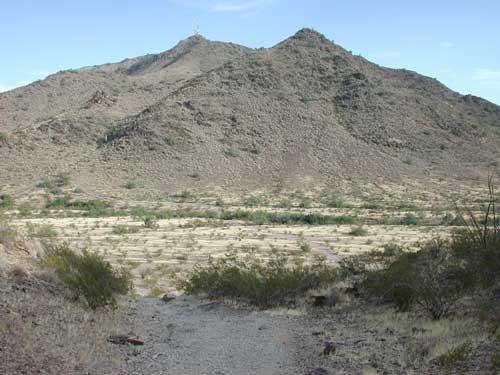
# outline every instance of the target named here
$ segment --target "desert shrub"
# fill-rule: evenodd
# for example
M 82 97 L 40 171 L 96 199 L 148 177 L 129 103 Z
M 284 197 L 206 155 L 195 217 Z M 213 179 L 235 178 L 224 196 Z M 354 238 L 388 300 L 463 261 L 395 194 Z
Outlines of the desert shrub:
M 59 197 L 52 201 L 50 201 L 46 204 L 46 208 L 63 208 L 79 210 L 86 211 L 86 216 L 92 217 L 111 216 L 115 216 L 120 214 L 120 212 L 114 212 L 109 208 L 109 204 L 103 201 L 99 200 L 90 200 L 86 201 L 80 200 L 72 200 L 71 195 L 63 195 L 65 196 Z
M 76 253 L 65 244 L 60 245 L 54 245 L 47 250 L 44 256 L 44 264 L 54 269 L 58 277 L 67 288 L 78 298 L 83 298 L 90 308 L 93 309 L 109 305 L 116 306 L 116 295 L 123 295 L 128 293 L 132 287 L 131 275 L 126 269 L 114 269 L 109 262 L 105 261 L 103 257 L 96 253 L 84 250 L 81 254 Z
M 28 238 L 33 238 L 52 239 L 57 236 L 57 233 L 53 226 L 49 224 L 36 225 L 31 223 L 27 223 L 26 226 Z
M 8 140 L 8 137 L 6 133 L 0 132 L 0 143 L 5 142 Z
M 317 225 L 350 224 L 354 223 L 354 218 L 350 216 L 330 216 L 313 213 L 308 214 L 292 212 L 284 212 L 280 213 L 263 211 L 248 211 L 238 210 L 240 211 L 224 212 L 221 218 L 225 220 L 241 220 L 253 222 L 258 225 L 269 224 L 294 225 L 300 224 Z
M 177 193 L 173 195 L 173 198 L 179 201 L 184 202 L 186 201 L 195 200 L 196 196 L 191 191 L 187 190 L 183 190 L 183 191 Z
M 97 141 L 97 145 L 99 146 L 103 146 L 114 141 L 114 140 L 119 138 L 124 135 L 123 134 L 123 130 L 119 127 L 114 127 L 110 129 L 103 135 L 103 137 L 98 139 Z
M 416 214 L 411 213 L 407 213 L 407 214 L 401 217 L 397 216 L 387 218 L 387 217 L 383 218 L 379 223 L 385 225 L 418 225 L 420 222 L 420 218 L 415 215 Z
M 263 204 L 262 199 L 256 196 L 252 196 L 245 199 L 244 204 L 245 206 L 252 207 L 258 206 Z
M 418 225 L 419 221 L 419 218 L 415 215 L 412 213 L 408 213 L 402 218 L 401 223 L 403 225 Z
M 130 181 L 128 182 L 124 185 L 124 188 L 129 189 L 129 190 L 134 189 L 136 188 L 136 184 L 134 182 Z
M 362 226 L 357 226 L 352 228 L 351 229 L 349 233 L 349 234 L 353 236 L 364 236 L 368 234 L 368 233 L 367 229 Z
M 466 343 L 451 349 L 445 353 L 436 358 L 436 363 L 441 367 L 447 370 L 451 370 L 456 367 L 467 359 L 471 348 L 469 344 Z
M 175 138 L 171 137 L 172 136 L 168 136 L 164 138 L 165 145 L 166 144 L 170 146 L 174 146 L 176 143 L 176 142 Z
M 0 208 L 8 209 L 13 207 L 14 205 L 14 200 L 10 195 L 6 194 L 1 194 L 0 197 Z
M 61 173 L 56 176 L 55 181 L 56 186 L 60 187 L 67 186 L 69 185 L 70 181 L 70 176 L 66 174 Z
M 457 226 L 464 226 L 465 222 L 463 218 L 459 215 L 455 215 L 450 213 L 446 213 L 441 219 L 440 225 Z
M 217 297 L 226 297 L 243 301 L 263 308 L 292 302 L 307 291 L 336 280 L 337 272 L 325 265 L 324 260 L 317 260 L 313 265 L 305 265 L 298 261 L 292 265 L 287 265 L 287 258 L 281 255 L 273 254 L 269 261 L 265 263 L 257 259 L 254 255 L 250 255 L 243 259 L 239 259 L 235 253 L 231 253 L 218 260 L 210 259 L 207 266 L 197 265 L 187 279 L 181 283 L 181 287 L 189 294 L 205 294 L 212 298 Z
M 121 235 L 126 234 L 135 233 L 139 232 L 140 228 L 136 226 L 118 225 L 114 227 L 113 226 L 112 233 L 114 234 Z
M 378 210 L 382 208 L 384 208 L 383 207 L 382 203 L 375 201 L 370 201 L 362 204 L 361 208 L 373 210 Z
M 0 219 L 0 244 L 4 246 L 5 248 L 9 249 L 13 248 L 16 242 L 16 240 L 18 236 L 16 229 L 10 225 L 6 222 L 1 220 L 1 217 Z
M 71 198 L 71 196 L 67 194 L 61 197 L 57 197 L 56 199 L 47 201 L 46 208 L 60 208 L 69 207 Z
M 50 192 L 56 193 L 60 191 L 59 188 L 61 187 L 68 186 L 70 182 L 70 176 L 66 174 L 62 173 L 59 174 L 53 178 L 46 178 L 41 182 L 37 184 L 37 187 L 46 189 Z
M 304 208 L 311 208 L 312 206 L 312 200 L 309 198 L 305 198 L 300 202 L 299 207 Z
M 360 288 L 367 296 L 376 297 L 386 302 L 394 303 L 400 311 L 405 311 L 413 305 L 419 305 L 436 320 L 448 314 L 465 292 L 470 289 L 472 283 L 471 274 L 461 261 L 454 256 L 450 249 L 450 242 L 439 239 L 434 239 L 425 244 L 416 252 L 398 252 L 393 256 L 388 256 L 381 262 L 377 262 L 378 267 L 374 269 L 366 269 L 359 271 L 363 276 L 362 281 L 358 284 Z
M 345 208 L 347 205 L 345 201 L 340 195 L 333 193 L 324 199 L 324 203 L 327 207 L 334 208 Z
M 143 218 L 144 227 L 151 229 L 155 229 L 159 227 L 157 218 L 155 216 L 149 215 Z
M 302 252 L 306 252 L 307 253 L 311 251 L 311 245 L 306 242 L 301 242 L 299 245 Z
M 478 218 L 469 211 L 467 220 L 459 209 L 457 217 L 465 226 L 453 234 L 449 240 L 435 239 L 420 245 L 416 252 L 405 252 L 395 246 L 387 247 L 381 252 L 375 252 L 346 259 L 341 264 L 341 274 L 353 280 L 355 288 L 362 295 L 395 304 L 399 310 L 406 310 L 415 305 L 420 306 L 436 320 L 451 312 L 461 298 L 495 286 L 500 280 L 500 234 L 496 199 L 490 178 L 489 183 L 489 201 L 484 210 L 483 217 Z

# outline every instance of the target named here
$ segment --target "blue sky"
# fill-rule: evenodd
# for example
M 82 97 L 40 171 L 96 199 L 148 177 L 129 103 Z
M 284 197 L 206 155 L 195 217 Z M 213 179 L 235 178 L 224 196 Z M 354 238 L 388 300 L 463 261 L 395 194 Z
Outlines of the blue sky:
M 2 0 L 0 4 L 0 91 L 26 84 L 60 70 L 117 61 L 130 57 L 167 50 L 193 33 L 193 25 L 198 25 L 201 34 L 212 40 L 230 41 L 253 47 L 269 47 L 290 36 L 303 27 L 314 28 L 347 49 L 385 66 L 410 69 L 438 79 L 451 88 L 464 94 L 474 94 L 500 104 L 500 0 L 422 0 L 418 1 L 390 0 L 117 0 Z

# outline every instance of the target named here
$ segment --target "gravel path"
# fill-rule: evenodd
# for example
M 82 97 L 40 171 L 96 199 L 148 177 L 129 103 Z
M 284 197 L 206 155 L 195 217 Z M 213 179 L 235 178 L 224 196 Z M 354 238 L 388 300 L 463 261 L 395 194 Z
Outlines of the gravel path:
M 200 302 L 193 298 L 183 296 L 166 303 L 162 301 L 147 299 L 138 302 L 137 308 L 143 332 L 137 332 L 146 343 L 136 356 L 132 356 L 123 370 L 122 374 L 130 374 L 209 375 L 254 374 L 258 375 L 307 374 L 318 365 L 311 361 L 321 361 L 320 348 L 301 318 L 286 316 L 277 316 L 262 312 L 230 308 L 218 302 Z

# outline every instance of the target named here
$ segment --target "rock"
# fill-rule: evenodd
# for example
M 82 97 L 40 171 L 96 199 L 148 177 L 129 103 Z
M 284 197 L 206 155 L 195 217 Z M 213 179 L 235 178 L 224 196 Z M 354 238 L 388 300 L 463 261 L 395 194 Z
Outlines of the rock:
M 326 341 L 324 344 L 323 350 L 323 354 L 326 355 L 330 355 L 335 353 L 336 349 L 336 345 L 334 342 L 330 341 Z
M 165 293 L 161 299 L 163 302 L 167 303 L 175 299 L 175 297 L 171 297 L 166 294 Z
M 328 371 L 326 369 L 319 367 L 314 369 L 310 371 L 309 371 L 307 375 L 327 375 L 328 373 Z
M 313 306 L 316 307 L 330 307 L 335 306 L 337 302 L 337 298 L 336 294 L 332 292 L 328 295 L 320 295 L 312 296 L 313 300 Z
M 113 343 L 113 344 L 122 345 L 131 344 L 136 346 L 140 346 L 144 345 L 144 342 L 140 340 L 131 338 L 129 336 L 123 335 L 114 335 L 109 337 L 107 341 Z
M 23 248 L 28 254 L 31 258 L 36 258 L 34 259 L 40 258 L 44 255 L 45 251 L 43 246 L 40 240 L 36 239 L 31 239 L 33 240 L 25 241 L 23 247 Z

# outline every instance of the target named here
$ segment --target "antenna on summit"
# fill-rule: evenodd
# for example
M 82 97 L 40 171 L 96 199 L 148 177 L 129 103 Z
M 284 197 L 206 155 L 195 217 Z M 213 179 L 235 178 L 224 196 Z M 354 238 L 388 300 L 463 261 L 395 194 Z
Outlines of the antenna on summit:
M 199 25 L 195 22 L 197 21 L 193 22 L 193 35 L 197 36 L 200 35 L 200 30 Z

